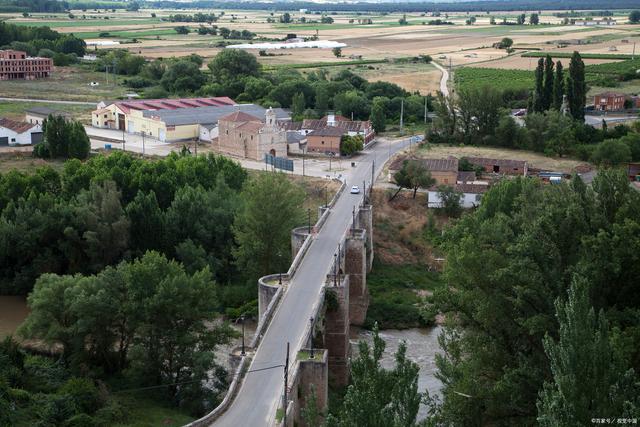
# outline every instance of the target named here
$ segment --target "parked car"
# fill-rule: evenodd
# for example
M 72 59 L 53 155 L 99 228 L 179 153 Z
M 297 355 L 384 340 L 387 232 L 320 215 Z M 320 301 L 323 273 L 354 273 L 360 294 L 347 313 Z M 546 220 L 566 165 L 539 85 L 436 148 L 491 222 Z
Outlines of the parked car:
M 352 186 L 351 189 L 350 193 L 353 194 L 359 194 L 360 192 L 359 186 Z

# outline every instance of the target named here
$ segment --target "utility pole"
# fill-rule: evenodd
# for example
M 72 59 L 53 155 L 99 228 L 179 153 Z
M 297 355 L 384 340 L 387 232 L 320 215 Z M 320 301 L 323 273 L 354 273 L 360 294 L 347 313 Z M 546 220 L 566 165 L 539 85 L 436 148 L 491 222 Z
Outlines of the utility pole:
M 401 107 L 400 124 L 400 133 L 402 136 L 403 132 L 403 121 L 404 105 L 404 101 L 402 98 L 401 103 Z
M 427 97 L 425 97 L 424 108 L 424 123 L 426 126 L 427 120 Z
M 241 318 L 242 326 L 242 346 L 241 355 L 244 356 L 245 356 L 245 318 L 244 314 Z
M 141 132 L 142 138 L 142 152 L 143 158 L 145 155 L 145 131 L 143 131 Z
M 310 358 L 313 359 L 314 359 L 313 339 L 314 322 L 314 318 L 312 317 L 310 317 L 310 340 L 309 338 L 310 344 Z
M 636 43 L 635 41 L 633 45 L 632 60 L 636 59 L 635 58 Z
M 375 160 L 372 161 L 371 179 L 372 186 L 374 181 L 375 175 Z
M 289 342 L 287 342 L 287 346 L 286 359 L 284 367 L 284 382 L 283 405 L 283 414 L 284 426 L 287 426 L 287 405 L 288 397 L 287 399 L 288 383 L 288 376 L 289 354 Z
M 123 152 L 126 151 L 125 142 L 126 142 L 125 137 L 125 130 L 123 127 L 122 132 L 122 140 L 123 148 Z

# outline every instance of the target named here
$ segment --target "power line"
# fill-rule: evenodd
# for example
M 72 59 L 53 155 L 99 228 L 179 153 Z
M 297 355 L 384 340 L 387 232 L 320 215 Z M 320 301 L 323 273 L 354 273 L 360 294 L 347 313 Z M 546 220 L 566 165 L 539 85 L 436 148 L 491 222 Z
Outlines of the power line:
M 187 384 L 204 381 L 205 380 L 212 380 L 211 376 L 201 380 L 192 380 L 172 383 L 153 386 L 144 387 L 127 389 L 118 390 L 110 392 L 113 394 L 127 392 L 148 390 L 161 388 L 171 386 Z M 257 369 L 249 370 L 245 373 L 250 373 L 263 371 L 278 368 L 284 367 L 283 364 L 276 365 Z

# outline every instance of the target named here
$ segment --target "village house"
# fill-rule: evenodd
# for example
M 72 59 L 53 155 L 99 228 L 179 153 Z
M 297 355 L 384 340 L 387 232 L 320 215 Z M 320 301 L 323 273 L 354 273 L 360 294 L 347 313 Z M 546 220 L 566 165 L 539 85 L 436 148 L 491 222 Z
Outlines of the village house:
M 269 154 L 280 157 L 287 157 L 287 138 L 286 131 L 278 125 L 276 113 L 273 109 L 267 109 L 264 122 L 258 117 L 239 110 L 222 117 L 218 121 L 218 137 L 213 142 L 213 147 L 219 152 L 230 155 L 260 161 L 264 160 L 265 154 Z
M 0 146 L 12 146 L 36 144 L 42 141 L 42 128 L 40 124 L 35 124 L 27 122 L 18 121 L 5 118 L 0 118 Z
M 375 133 L 370 121 L 354 121 L 339 115 L 329 114 L 320 119 L 304 119 L 301 125 L 301 133 L 307 135 L 313 131 L 322 129 L 328 127 L 334 127 L 342 130 L 342 135 L 355 136 L 359 135 L 363 137 L 364 144 L 365 146 L 375 138 Z
M 597 111 L 621 111 L 630 108 L 640 108 L 640 97 L 636 96 L 630 96 L 623 93 L 609 92 L 605 92 L 600 94 L 596 94 L 594 97 L 594 109 Z
M 414 161 L 419 161 L 430 173 L 436 182 L 436 186 L 441 185 L 455 185 L 458 181 L 458 169 L 459 161 L 455 158 L 450 158 L 448 159 L 414 159 Z M 393 177 L 397 171 L 401 169 L 405 160 L 412 160 L 407 157 L 401 156 L 392 162 L 389 167 L 389 181 L 393 181 Z
M 321 128 L 314 130 L 307 134 L 306 139 L 306 148 L 307 152 L 313 152 L 336 155 L 340 155 L 340 145 L 344 131 L 339 128 L 331 126 L 326 126 Z
M 526 161 L 503 159 L 497 159 L 477 157 L 467 157 L 467 159 L 472 165 L 480 167 L 486 172 L 491 173 L 497 173 L 505 175 L 521 175 L 526 176 L 528 173 L 528 166 Z

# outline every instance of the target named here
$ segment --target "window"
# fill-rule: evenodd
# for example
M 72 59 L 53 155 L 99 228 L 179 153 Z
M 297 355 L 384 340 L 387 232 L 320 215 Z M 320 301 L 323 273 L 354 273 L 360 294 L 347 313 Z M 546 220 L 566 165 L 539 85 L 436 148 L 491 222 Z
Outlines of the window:
M 104 114 L 104 118 L 107 118 L 107 114 Z
M 322 139 L 321 144 L 324 145 L 325 143 L 324 139 L 323 141 Z
M 226 135 L 230 134 L 229 133 L 228 129 L 227 131 L 226 129 Z
M 15 142 L 16 141 L 15 138 L 11 138 L 11 142 Z

